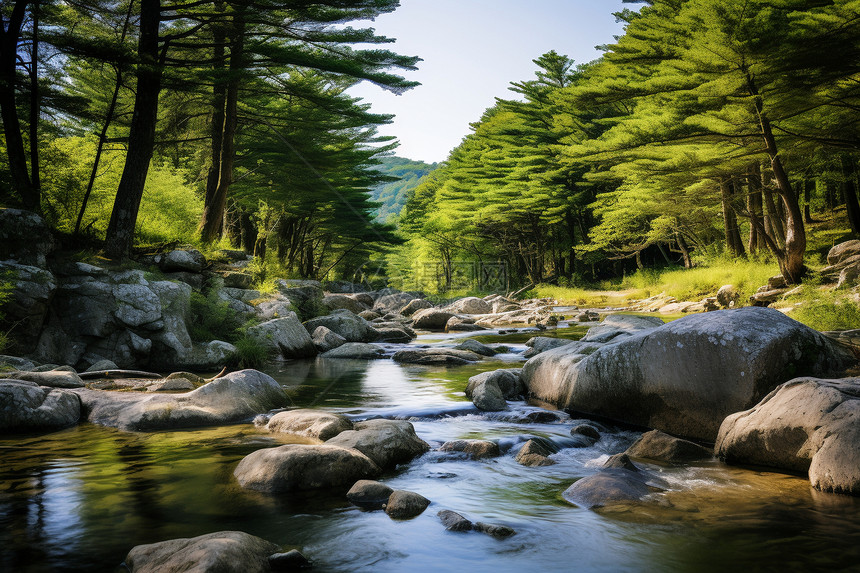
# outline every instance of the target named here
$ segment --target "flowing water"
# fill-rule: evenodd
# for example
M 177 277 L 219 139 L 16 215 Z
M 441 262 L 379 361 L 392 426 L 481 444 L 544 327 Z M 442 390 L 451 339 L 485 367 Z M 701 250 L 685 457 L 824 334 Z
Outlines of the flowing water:
M 254 450 L 290 442 L 290 437 L 270 435 L 250 423 L 210 429 L 133 434 L 87 424 L 49 435 L 0 436 L 0 572 L 119 571 L 126 553 L 135 545 L 226 530 L 242 530 L 289 548 L 299 548 L 321 572 L 461 571 L 502 573 L 509 571 L 724 571 L 741 567 L 749 571 L 843 571 L 860 569 L 860 501 L 850 497 L 816 493 L 802 477 L 738 469 L 715 462 L 680 468 L 645 466 L 664 480 L 667 490 L 644 503 L 591 512 L 564 502 L 561 493 L 577 479 L 593 473 L 609 455 L 622 451 L 639 435 L 634 432 L 605 427 L 601 440 L 591 447 L 561 449 L 553 466 L 530 468 L 515 463 L 516 445 L 533 435 L 570 445 L 570 429 L 579 422 L 564 415 L 556 422 L 532 423 L 527 415 L 541 408 L 516 402 L 508 413 L 480 413 L 462 395 L 468 377 L 486 369 L 517 366 L 523 347 L 515 344 L 512 352 L 500 356 L 503 362 L 448 369 L 399 365 L 391 361 L 312 360 L 277 364 L 268 371 L 287 388 L 296 406 L 323 408 L 359 419 L 377 415 L 411 419 L 419 436 L 435 448 L 451 438 L 486 438 L 499 441 L 503 456 L 474 462 L 434 450 L 382 478 L 390 487 L 418 492 L 433 502 L 420 517 L 396 522 L 380 511 L 368 512 L 348 504 L 341 490 L 267 495 L 240 489 L 231 474 L 240 459 Z M 501 540 L 476 532 L 446 532 L 435 513 L 452 509 L 475 521 L 511 526 L 517 534 Z

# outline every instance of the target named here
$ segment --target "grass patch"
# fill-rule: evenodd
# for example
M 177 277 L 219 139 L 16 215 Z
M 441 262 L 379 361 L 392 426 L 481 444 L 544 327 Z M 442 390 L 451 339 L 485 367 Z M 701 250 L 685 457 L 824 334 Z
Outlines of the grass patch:
M 240 329 L 243 325 L 240 321 L 235 311 L 230 308 L 227 302 L 219 300 L 215 291 L 210 291 L 207 296 L 196 292 L 191 294 L 190 307 L 190 318 L 187 324 L 189 334 L 192 340 L 198 342 L 208 342 L 214 340 L 220 340 L 234 343 L 242 337 Z
M 273 358 L 271 351 L 260 343 L 244 334 L 233 343 L 236 349 L 227 360 L 227 367 L 234 369 L 260 368 Z
M 812 328 L 820 331 L 860 329 L 860 305 L 847 298 L 838 298 L 832 293 L 819 293 L 816 298 L 805 300 L 795 309 L 789 313 L 790 317 Z

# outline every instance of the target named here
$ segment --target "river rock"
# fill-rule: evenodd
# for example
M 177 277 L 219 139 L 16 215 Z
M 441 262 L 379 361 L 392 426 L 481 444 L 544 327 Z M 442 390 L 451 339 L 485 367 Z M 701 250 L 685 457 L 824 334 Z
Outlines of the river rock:
M 381 342 L 398 343 L 409 343 L 415 336 L 411 335 L 407 329 L 402 327 L 393 327 L 389 326 L 387 327 L 376 328 L 378 335 L 378 340 Z
M 383 509 L 394 490 L 388 486 L 380 482 L 372 480 L 358 480 L 346 494 L 347 499 L 353 504 L 366 509 Z
M 444 330 L 448 321 L 455 314 L 438 308 L 428 308 L 416 312 L 412 315 L 413 321 L 413 327 L 417 329 L 439 331 Z
M 530 467 L 546 466 L 555 464 L 555 461 L 551 460 L 549 456 L 559 451 L 558 447 L 547 439 L 537 438 L 532 438 L 525 442 L 516 455 L 516 460 L 519 464 Z
M 628 337 L 646 331 L 650 331 L 656 328 L 664 325 L 663 320 L 657 317 L 619 314 L 614 314 L 608 316 L 599 324 L 590 328 L 580 341 L 585 342 L 591 342 L 604 343 L 619 337 Z
M 269 573 L 272 569 L 268 560 L 270 555 L 280 552 L 280 547 L 261 538 L 240 531 L 223 531 L 186 539 L 177 539 L 134 547 L 125 558 L 125 565 L 131 573 L 179 573 L 184 572 L 207 573 Z
M 486 328 L 475 323 L 475 319 L 466 317 L 456 316 L 452 316 L 445 325 L 444 332 L 474 332 L 486 330 Z
M 648 477 L 641 472 L 623 468 L 608 468 L 581 479 L 576 482 L 563 492 L 562 497 L 570 503 L 586 509 L 594 509 L 614 504 L 636 502 L 641 500 L 652 491 L 648 484 Z
M 368 321 L 345 309 L 339 309 L 326 316 L 322 316 L 306 321 L 303 323 L 306 330 L 311 334 L 318 326 L 324 326 L 341 336 L 349 342 L 371 342 L 377 340 L 378 334 Z
M 341 294 L 331 294 L 324 296 L 322 302 L 331 311 L 342 309 L 346 309 L 356 314 L 369 309 L 373 302 L 371 298 L 371 305 L 366 305 L 352 297 Z
M 431 347 L 427 348 L 407 349 L 396 352 L 392 357 L 395 362 L 413 364 L 438 365 L 452 365 L 465 364 L 480 361 L 483 357 L 475 353 L 467 351 L 438 347 Z M 455 359 L 454 361 L 448 360 L 451 358 Z
M 331 445 L 355 449 L 363 453 L 377 464 L 380 468 L 387 469 L 392 468 L 398 464 L 407 462 L 429 450 L 430 446 L 416 435 L 413 425 L 409 421 L 376 419 L 354 423 L 354 429 L 345 431 L 326 441 L 326 445 Z
M 589 424 L 580 424 L 570 429 L 570 434 L 573 436 L 580 435 L 585 437 L 595 442 L 600 440 L 601 436 L 599 430 L 593 426 Z
M 489 440 L 469 439 L 460 439 L 446 442 L 439 448 L 440 451 L 447 452 L 455 452 L 462 453 L 473 459 L 481 459 L 500 456 L 500 450 L 498 444 Z
M 728 416 L 721 426 L 715 447 L 716 454 L 727 462 L 769 467 L 794 472 L 808 472 L 812 486 L 823 491 L 860 495 L 860 377 L 830 380 L 811 378 L 799 378 L 782 384 L 751 409 Z
M 329 310 L 323 303 L 323 291 L 322 284 L 318 281 L 308 280 L 278 279 L 274 283 L 278 292 L 288 300 L 300 316 L 306 320 L 326 314 Z
M 302 445 L 290 444 L 274 448 L 261 449 L 251 453 L 241 460 L 235 470 L 234 475 L 242 487 L 253 490 L 272 493 L 344 486 L 360 479 L 377 477 L 381 472 L 380 468 L 368 457 L 356 450 L 326 444 L 320 445 Z
M 373 309 L 379 311 L 383 314 L 390 313 L 397 313 L 413 300 L 418 298 L 411 294 L 400 292 L 391 292 L 393 293 L 383 294 L 376 299 L 374 305 Z
M 497 539 L 504 539 L 513 535 L 516 533 L 514 529 L 508 526 L 491 524 L 480 522 L 474 523 L 474 529 L 479 532 L 487 534 Z
M 112 370 L 117 370 L 118 367 L 113 361 L 105 359 L 101 359 L 92 363 L 84 372 L 94 372 Z
M 404 316 L 411 316 L 417 311 L 426 309 L 433 308 L 434 305 L 430 302 L 424 299 L 417 298 L 412 300 L 407 304 L 400 309 L 399 313 Z
M 454 314 L 488 314 L 493 312 L 492 305 L 477 297 L 465 297 L 454 302 L 446 307 L 446 310 Z
M 287 359 L 308 357 L 316 355 L 317 351 L 313 340 L 294 312 L 288 312 L 285 316 L 265 322 L 248 328 L 246 332 L 248 337 L 252 339 L 275 355 L 279 355 Z
M 318 352 L 322 353 L 340 346 L 346 343 L 346 339 L 343 337 L 324 326 L 319 326 L 314 331 L 312 337 L 312 341 Z
M 397 490 L 392 493 L 387 502 L 385 509 L 386 513 L 394 519 L 409 519 L 421 514 L 430 504 L 430 500 L 414 492 L 401 490 Z
M 467 339 L 455 347 L 456 350 L 462 350 L 489 357 L 494 355 L 497 353 L 491 348 L 473 339 Z
M 8 208 L 0 208 L 0 260 L 11 259 L 21 264 L 44 268 L 47 261 L 47 255 L 53 250 L 55 243 L 50 227 L 41 216 L 33 212 Z
M 371 322 L 377 319 L 381 319 L 383 315 L 378 312 L 371 310 L 364 310 L 357 314 L 362 318 Z
M 645 459 L 668 463 L 684 463 L 712 458 L 712 451 L 690 441 L 674 437 L 658 430 L 653 430 L 640 436 L 625 452 L 630 458 Z
M 483 385 L 495 385 L 500 390 L 501 394 L 505 399 L 514 400 L 524 395 L 525 391 L 525 387 L 522 378 L 522 368 L 515 368 L 513 369 L 500 369 L 481 373 L 470 378 L 466 387 L 465 393 L 468 398 L 472 398 L 477 388 Z
M 268 562 L 273 572 L 285 572 L 296 571 L 308 568 L 312 566 L 308 559 L 298 550 L 293 549 L 287 552 L 273 554 L 268 557 Z
M 354 342 L 348 342 L 331 350 L 324 352 L 321 356 L 325 358 L 348 359 L 376 359 L 384 357 L 384 350 L 380 347 L 374 344 Z
M 30 360 L 20 357 L 5 355 L 0 355 L 0 368 L 9 368 L 21 371 L 29 371 L 36 368 L 36 364 Z M 5 375 L 4 373 L 0 372 L 0 374 Z
M 615 337 L 589 354 L 575 353 L 581 346 L 569 345 L 542 353 L 528 361 L 523 368 L 523 378 L 531 395 L 560 407 L 661 430 L 674 435 L 707 441 L 715 440 L 721 422 L 729 414 L 751 407 L 776 386 L 798 374 L 822 374 L 854 363 L 853 355 L 817 332 L 774 310 L 763 308 L 742 308 L 687 316 L 665 325 L 621 338 Z
M 523 355 L 526 358 L 530 358 L 542 352 L 570 344 L 572 341 L 568 339 L 557 338 L 553 337 L 533 337 L 525 343 L 527 347 L 529 347 Z
M 81 388 L 85 386 L 84 382 L 76 372 L 64 370 L 51 370 L 42 372 L 32 371 L 23 371 L 7 373 L 3 374 L 4 377 L 11 379 L 30 381 L 42 386 L 54 388 Z
M 450 510 L 440 510 L 437 514 L 446 530 L 451 531 L 463 532 L 473 530 L 473 523 L 460 514 Z
M 319 410 L 305 409 L 299 409 L 277 413 L 267 423 L 267 429 L 271 432 L 288 433 L 317 439 L 325 441 L 335 437 L 342 432 L 353 429 L 353 423 L 345 416 Z
M 0 433 L 11 433 L 61 429 L 76 424 L 81 417 L 81 404 L 79 398 L 71 391 L 53 388 L 41 387 L 34 382 L 23 380 L 0 379 Z
M 255 415 L 286 406 L 289 400 L 282 387 L 270 376 L 255 370 L 243 370 L 230 373 L 185 394 L 146 394 L 80 389 L 71 390 L 79 395 L 88 420 L 93 423 L 133 431 L 147 431 L 227 424 L 252 419 Z

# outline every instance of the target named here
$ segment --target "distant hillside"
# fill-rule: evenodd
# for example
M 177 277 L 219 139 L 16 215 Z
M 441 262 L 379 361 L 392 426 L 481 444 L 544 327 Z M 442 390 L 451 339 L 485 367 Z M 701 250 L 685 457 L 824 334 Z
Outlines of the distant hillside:
M 407 200 L 409 191 L 415 188 L 427 174 L 437 167 L 436 163 L 430 164 L 420 161 L 415 161 L 408 159 L 394 156 L 382 159 L 382 163 L 377 168 L 388 176 L 397 177 L 397 181 L 388 182 L 371 189 L 371 199 L 382 203 L 377 212 L 377 220 L 386 221 L 390 216 L 399 214 Z

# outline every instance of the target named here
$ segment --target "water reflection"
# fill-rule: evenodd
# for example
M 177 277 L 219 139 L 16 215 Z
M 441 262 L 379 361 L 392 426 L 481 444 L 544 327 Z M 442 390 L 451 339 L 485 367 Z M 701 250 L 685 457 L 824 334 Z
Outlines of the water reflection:
M 560 495 L 573 481 L 594 472 L 609 455 L 625 450 L 637 434 L 608 427 L 594 446 L 564 449 L 552 456 L 555 465 L 528 469 L 513 460 L 518 444 L 535 435 L 566 445 L 572 427 L 582 422 L 560 415 L 555 421 L 529 422 L 528 414 L 539 409 L 519 402 L 509 412 L 488 414 L 477 412 L 462 394 L 468 377 L 493 366 L 483 364 L 453 369 L 398 365 L 389 360 L 361 361 L 319 359 L 276 364 L 270 372 L 289 390 L 296 405 L 342 411 L 356 418 L 380 416 L 411 418 L 419 435 L 434 446 L 458 437 L 498 439 L 506 453 L 502 457 L 477 462 L 434 451 L 384 477 L 391 487 L 417 491 L 434 502 L 419 518 L 396 522 L 380 512 L 365 512 L 346 503 L 342 490 L 272 496 L 240 489 L 231 475 L 236 463 L 249 452 L 291 441 L 288 435 L 270 435 L 250 424 L 181 432 L 129 433 L 88 425 L 44 436 L 0 437 L 0 571 L 114 571 L 133 545 L 230 529 L 246 531 L 289 548 L 301 548 L 323 572 L 464 570 L 499 573 L 529 570 L 619 571 L 722 571 L 740 566 L 753 570 L 848 570 L 857 566 L 860 549 L 860 503 L 857 499 L 814 492 L 804 478 L 730 468 L 714 462 L 686 468 L 650 467 L 669 488 L 644 503 L 595 512 L 568 505 Z M 435 514 L 443 508 L 460 512 L 470 519 L 514 527 L 518 534 L 503 541 L 476 533 L 445 532 Z

